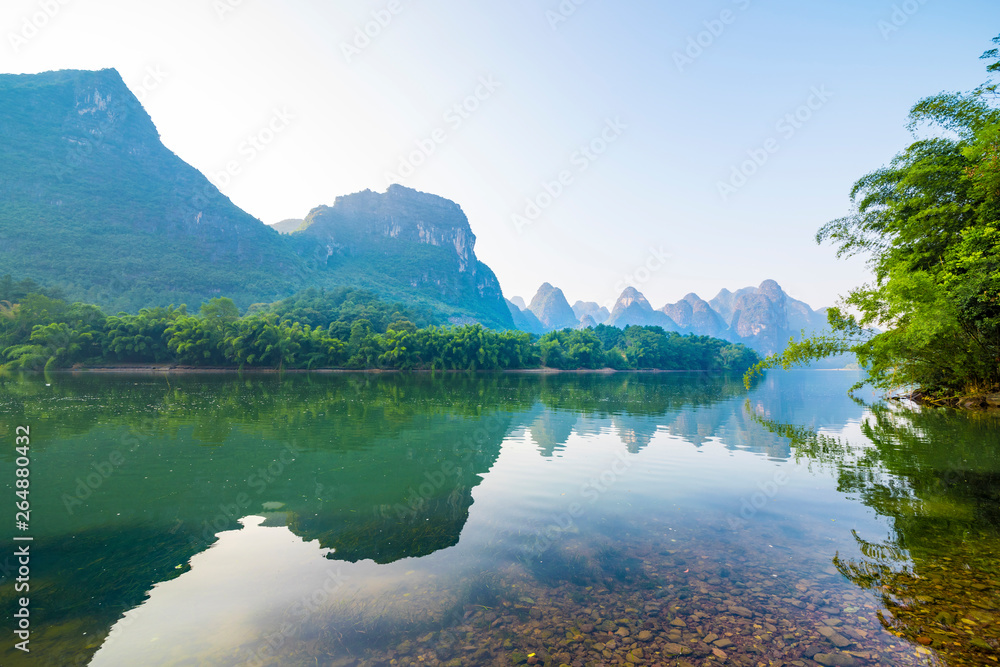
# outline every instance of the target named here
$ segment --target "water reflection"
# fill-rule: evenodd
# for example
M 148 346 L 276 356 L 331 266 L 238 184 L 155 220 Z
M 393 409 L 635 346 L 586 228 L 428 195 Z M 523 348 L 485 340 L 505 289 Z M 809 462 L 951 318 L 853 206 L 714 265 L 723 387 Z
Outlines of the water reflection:
M 38 490 L 32 498 L 36 521 L 33 598 L 38 620 L 36 664 L 84 664 L 101 643 L 115 620 L 141 603 L 153 586 L 189 572 L 193 557 L 239 526 L 240 518 L 279 506 L 286 512 L 288 528 L 306 542 L 318 540 L 329 559 L 385 563 L 427 555 L 457 544 L 472 503 L 472 492 L 495 462 L 504 439 L 535 415 L 545 418 L 554 403 L 564 413 L 640 415 L 722 400 L 741 391 L 737 378 L 688 377 L 667 383 L 658 378 L 539 378 L 523 376 L 256 376 L 203 375 L 183 377 L 84 374 L 0 378 L 0 436 L 8 439 L 17 424 L 31 424 L 36 433 L 31 470 Z M 3 605 L 13 604 L 10 557 L 1 564 Z M 0 457 L 6 472 L 13 468 L 12 452 L 4 450 Z M 23 658 L 5 646 L 4 665 Z
M 135 664 L 139 655 L 144 665 L 175 664 L 192 655 L 200 655 L 206 663 L 235 664 L 234 656 L 253 653 L 245 648 L 259 643 L 259 606 L 248 607 L 245 603 L 249 590 L 265 607 L 283 609 L 302 599 L 314 600 L 315 581 L 326 582 L 318 590 L 325 603 L 341 594 L 346 583 L 342 573 L 331 565 L 324 565 L 324 550 L 314 542 L 305 542 L 283 526 L 266 526 L 264 517 L 251 516 L 239 520 L 243 529 L 221 533 L 216 544 L 189 560 L 190 571 L 175 579 L 155 584 L 143 605 L 128 611 L 116 624 L 91 662 L 94 667 Z
M 891 531 L 886 540 L 873 541 L 853 532 L 860 555 L 852 558 L 837 556 L 833 561 L 839 571 L 859 587 L 874 592 L 883 607 L 878 620 L 888 630 L 919 645 L 932 647 L 945 665 L 991 664 L 1000 652 L 1000 430 L 1000 416 L 992 412 L 970 413 L 895 403 L 860 404 L 865 410 L 858 437 L 835 437 L 797 426 L 757 417 L 769 431 L 789 437 L 794 455 L 821 463 L 834 471 L 840 491 L 854 496 L 890 521 Z
M 135 656 L 155 655 L 161 664 L 443 664 L 464 665 L 522 662 L 611 662 L 693 664 L 723 659 L 741 662 L 810 660 L 864 664 L 885 653 L 893 664 L 920 664 L 935 653 L 951 664 L 975 664 L 995 642 L 997 486 L 996 424 L 989 418 L 859 405 L 845 396 L 853 376 L 814 372 L 769 376 L 747 397 L 739 379 L 703 374 L 533 375 L 330 375 L 181 377 L 66 375 L 0 379 L 0 438 L 27 422 L 37 434 L 32 467 L 37 523 L 32 597 L 39 631 L 31 664 L 135 664 Z M 12 603 L 9 562 L 0 594 L 4 606 Z M 9 481 L 14 459 L 0 452 L 3 479 Z M 3 665 L 22 658 L 3 648 Z

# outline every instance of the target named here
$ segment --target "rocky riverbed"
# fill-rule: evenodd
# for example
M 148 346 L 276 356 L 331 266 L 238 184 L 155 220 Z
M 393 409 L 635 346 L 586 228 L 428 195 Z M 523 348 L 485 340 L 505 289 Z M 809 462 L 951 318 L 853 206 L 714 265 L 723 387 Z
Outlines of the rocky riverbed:
M 776 564 L 774 547 L 753 545 L 721 564 L 704 542 L 686 548 L 673 541 L 620 542 L 595 549 L 570 540 L 532 557 L 514 561 L 466 581 L 457 600 L 428 581 L 400 595 L 398 602 L 424 608 L 404 621 L 386 622 L 360 613 L 351 625 L 337 624 L 335 643 L 322 640 L 329 630 L 318 632 L 318 645 L 329 650 L 327 663 L 313 655 L 309 664 L 366 667 L 385 665 L 531 665 L 584 667 L 603 665 L 654 665 L 685 667 L 716 665 L 860 667 L 870 665 L 996 665 L 1000 589 L 993 575 L 954 561 L 925 583 L 939 595 L 923 595 L 889 609 L 884 601 L 922 578 L 899 574 L 877 592 L 851 584 L 831 562 L 807 579 L 797 575 L 796 554 L 789 555 L 786 569 Z

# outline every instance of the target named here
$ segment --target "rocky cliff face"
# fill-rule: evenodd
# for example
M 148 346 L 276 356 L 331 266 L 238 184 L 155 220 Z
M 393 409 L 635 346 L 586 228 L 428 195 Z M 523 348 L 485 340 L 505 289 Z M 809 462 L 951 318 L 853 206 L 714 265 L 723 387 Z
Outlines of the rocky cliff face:
M 765 350 L 768 354 L 783 348 L 788 339 L 788 323 L 786 307 L 787 297 L 775 281 L 767 280 L 754 290 L 742 290 L 733 303 L 733 314 L 730 323 L 731 335 L 737 339 L 747 342 L 756 349 Z
M 708 302 L 710 306 L 722 319 L 728 328 L 735 310 L 734 303 L 739 296 L 755 289 L 756 288 L 748 287 L 732 292 L 724 287 L 713 299 Z
M 422 244 L 446 249 L 457 259 L 459 272 L 475 271 L 474 237 L 468 220 L 457 203 L 438 196 L 421 192 L 393 183 L 384 194 L 367 190 L 349 195 L 337 197 L 333 206 L 320 206 L 309 213 L 302 226 L 304 235 L 323 241 L 328 258 L 338 253 L 352 255 L 368 253 L 375 244 L 388 246 L 411 244 Z
M 333 206 L 321 206 L 311 211 L 302 224 L 291 236 L 305 256 L 318 263 L 327 281 L 370 288 L 384 295 L 410 303 L 426 304 L 444 310 L 450 322 L 456 324 L 474 321 L 501 328 L 511 328 L 514 322 L 494 273 L 476 257 L 474 250 L 476 239 L 469 222 L 459 205 L 445 198 L 393 184 L 384 194 L 368 190 L 337 198 Z
M 529 304 L 528 308 L 549 331 L 567 328 L 576 328 L 578 320 L 568 303 L 562 291 L 548 283 L 543 283 Z
M 735 342 L 742 342 L 765 354 L 777 353 L 783 350 L 790 338 L 799 336 L 803 329 L 807 334 L 824 329 L 825 323 L 825 312 L 814 312 L 807 304 L 790 298 L 774 280 L 765 280 L 760 286 L 743 288 L 735 293 L 724 290 L 710 303 L 721 314 L 729 313 L 729 327 L 724 337 Z

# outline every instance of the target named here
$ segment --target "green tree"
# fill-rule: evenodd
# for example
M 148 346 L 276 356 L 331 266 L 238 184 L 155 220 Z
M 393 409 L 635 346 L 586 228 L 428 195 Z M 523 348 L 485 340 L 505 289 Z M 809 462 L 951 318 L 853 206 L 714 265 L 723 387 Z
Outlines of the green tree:
M 411 331 L 390 329 L 380 340 L 380 347 L 385 350 L 378 357 L 378 363 L 379 367 L 407 370 L 417 367 L 420 361 L 416 344 L 417 340 L 416 336 Z
M 353 322 L 350 335 L 347 343 L 348 365 L 357 368 L 374 368 L 381 352 L 375 340 L 373 327 L 367 319 L 362 318 Z
M 278 321 L 277 315 L 270 313 L 263 313 L 244 318 L 234 323 L 228 330 L 223 343 L 225 359 L 240 366 L 267 366 L 281 369 L 294 366 L 306 336 L 306 331 L 298 324 L 289 326 Z
M 227 297 L 220 297 L 212 299 L 201 306 L 200 310 L 200 314 L 209 325 L 220 332 L 228 325 L 236 321 L 240 317 L 239 310 L 233 300 Z
M 187 317 L 186 307 L 182 305 L 178 309 L 173 306 L 141 309 L 138 315 L 121 314 L 107 318 L 102 344 L 104 357 L 109 360 L 126 361 L 141 363 L 161 363 L 172 359 L 174 354 L 169 347 L 167 331 L 177 319 Z
M 762 361 L 746 379 L 767 367 L 786 367 L 842 352 L 854 352 L 867 372 L 866 382 L 881 388 L 907 387 L 932 400 L 953 400 L 962 395 L 996 390 L 1000 385 L 1000 119 L 995 84 L 990 81 L 967 93 L 944 93 L 919 101 L 911 110 L 909 127 L 917 139 L 886 166 L 861 178 L 851 190 L 854 213 L 823 226 L 816 240 L 836 244 L 838 256 L 865 255 L 874 276 L 873 281 L 850 292 L 841 308 L 829 310 L 832 334 L 791 342 L 785 352 Z M 1000 53 L 994 48 L 982 56 L 989 61 L 988 72 L 1000 71 Z
M 191 316 L 175 319 L 164 332 L 168 349 L 175 357 L 177 361 L 184 364 L 203 365 L 222 362 L 223 329 L 218 324 L 207 320 Z
M 32 332 L 30 344 L 12 347 L 7 353 L 10 364 L 17 368 L 30 370 L 64 368 L 89 357 L 95 350 L 93 332 L 82 332 L 72 328 L 66 323 L 60 322 L 47 325 L 37 325 Z

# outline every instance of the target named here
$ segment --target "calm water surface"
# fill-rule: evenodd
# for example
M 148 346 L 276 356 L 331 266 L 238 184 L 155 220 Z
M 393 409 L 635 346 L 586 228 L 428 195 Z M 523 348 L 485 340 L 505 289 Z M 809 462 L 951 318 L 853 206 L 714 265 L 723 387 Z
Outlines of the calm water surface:
M 699 374 L 531 375 L 409 375 L 171 376 L 64 374 L 0 378 L 0 480 L 10 501 L 6 546 L 0 552 L 3 665 L 613 665 L 995 665 L 1000 651 L 1000 422 L 993 414 L 922 410 L 847 397 L 853 373 L 806 371 L 771 375 L 748 393 L 738 378 Z M 13 650 L 14 428 L 31 426 L 31 654 Z

